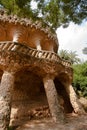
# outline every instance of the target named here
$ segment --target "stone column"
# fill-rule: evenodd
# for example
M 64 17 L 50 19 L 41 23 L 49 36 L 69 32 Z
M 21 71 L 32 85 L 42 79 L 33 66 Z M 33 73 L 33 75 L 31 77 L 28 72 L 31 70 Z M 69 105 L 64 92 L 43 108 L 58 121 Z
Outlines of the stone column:
M 44 86 L 47 97 L 49 107 L 52 117 L 55 122 L 59 122 L 63 123 L 64 121 L 64 114 L 62 109 L 59 103 L 59 99 L 55 86 L 53 79 L 52 79 L 48 77 L 47 77 L 43 79 Z
M 7 129 L 9 125 L 10 119 L 11 105 L 12 92 L 14 83 L 14 75 L 12 73 L 5 71 L 2 76 L 0 88 L 0 130 L 7 130 Z
M 70 100 L 71 103 L 75 113 L 80 114 L 84 114 L 85 112 L 77 97 L 77 96 L 72 86 L 73 85 L 68 85 L 67 87 L 66 85 L 66 90 L 69 96 Z
M 36 38 L 38 39 L 35 39 L 36 49 L 38 50 L 42 50 L 40 42 L 40 39 Z

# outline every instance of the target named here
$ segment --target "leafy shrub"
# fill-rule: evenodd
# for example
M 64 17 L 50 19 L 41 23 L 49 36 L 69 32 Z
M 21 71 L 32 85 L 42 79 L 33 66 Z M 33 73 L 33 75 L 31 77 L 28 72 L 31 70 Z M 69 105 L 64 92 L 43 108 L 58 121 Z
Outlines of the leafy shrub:
M 73 83 L 75 89 L 77 93 L 81 96 L 87 97 L 87 61 L 81 64 L 73 65 L 74 72 L 74 76 Z

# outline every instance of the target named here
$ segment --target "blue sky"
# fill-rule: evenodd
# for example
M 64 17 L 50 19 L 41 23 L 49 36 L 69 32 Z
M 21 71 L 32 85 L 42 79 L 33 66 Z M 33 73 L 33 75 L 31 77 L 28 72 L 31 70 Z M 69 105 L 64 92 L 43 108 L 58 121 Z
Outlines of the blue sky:
M 78 56 L 82 61 L 87 60 L 87 55 L 85 55 L 82 53 L 82 49 L 85 47 L 87 47 L 87 22 L 85 22 L 80 25 L 75 24 L 71 22 L 69 26 L 67 28 L 63 28 L 61 27 L 57 29 L 57 34 L 59 42 L 59 50 L 63 49 L 65 50 L 72 51 L 76 51 Z

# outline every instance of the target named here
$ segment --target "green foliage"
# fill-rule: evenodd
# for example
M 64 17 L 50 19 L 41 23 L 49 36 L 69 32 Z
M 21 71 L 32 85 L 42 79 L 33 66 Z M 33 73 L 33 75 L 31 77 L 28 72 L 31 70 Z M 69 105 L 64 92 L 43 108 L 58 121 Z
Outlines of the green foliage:
M 15 14 L 21 17 L 26 17 L 30 18 L 30 16 L 33 20 L 34 19 L 37 17 L 37 11 L 33 11 L 31 7 L 31 0 L 0 0 L 0 3 L 2 6 L 3 7 L 6 9 L 8 14 Z
M 54 29 L 55 29 L 61 25 L 64 25 L 62 26 L 67 27 L 70 21 L 72 21 L 79 24 L 83 21 L 82 20 L 86 19 L 87 21 L 87 1 L 85 0 L 78 1 L 74 0 L 40 0 L 38 3 L 38 7 L 41 11 L 42 9 L 42 13 L 47 21 L 48 22 L 51 24 Z M 36 0 L 37 3 L 38 0 Z
M 82 50 L 83 54 L 86 54 L 87 56 L 87 47 L 86 47 Z
M 44 17 L 42 17 L 44 21 L 44 18 L 47 23 L 48 24 L 52 26 L 52 28 L 56 29 L 59 25 L 60 27 L 60 22 L 59 22 L 61 17 L 60 14 L 60 10 L 59 3 L 58 5 L 59 0 L 52 0 L 49 2 L 45 2 L 45 0 L 43 4 L 41 7 L 41 3 L 38 3 L 38 9 L 42 10 L 42 15 Z
M 68 52 L 67 50 L 60 50 L 59 53 L 59 55 L 62 59 L 70 61 L 72 64 L 79 63 L 80 62 L 80 58 L 79 60 L 77 53 L 76 55 L 76 51 L 72 52 L 73 51 Z
M 0 4 L 6 9 L 7 9 L 8 13 L 7 11 L 8 14 L 13 14 L 11 13 L 16 14 L 19 12 L 19 9 L 15 2 L 15 0 L 0 0 Z
M 85 63 L 79 64 L 73 66 L 74 72 L 74 77 L 73 82 L 76 92 L 81 96 L 87 97 L 87 60 Z
M 72 21 L 75 23 L 80 24 L 84 19 L 87 20 L 87 1 L 85 0 L 78 1 L 74 0 L 0 0 L 0 4 L 6 9 L 7 9 L 9 14 L 16 14 L 22 17 L 30 17 L 35 20 L 38 19 L 42 19 L 45 23 L 49 25 L 55 30 L 60 26 L 63 25 L 65 27 L 66 27 L 70 24 L 68 23 Z M 31 7 L 31 3 L 32 1 L 36 2 L 37 6 L 37 8 L 33 8 Z

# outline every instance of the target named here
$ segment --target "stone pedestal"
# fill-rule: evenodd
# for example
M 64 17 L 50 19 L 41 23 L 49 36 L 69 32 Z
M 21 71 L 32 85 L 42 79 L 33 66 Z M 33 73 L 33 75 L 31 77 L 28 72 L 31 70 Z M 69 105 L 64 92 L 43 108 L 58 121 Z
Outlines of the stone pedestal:
M 57 92 L 55 86 L 53 79 L 52 79 L 48 77 L 43 79 L 45 91 L 46 91 L 47 99 L 49 105 L 50 111 L 51 114 L 54 121 L 57 122 L 63 122 L 64 120 L 64 116 L 61 106 L 59 104 L 59 100 Z
M 0 130 L 7 130 L 7 129 L 9 125 L 10 117 L 11 107 L 11 103 L 12 93 L 14 82 L 14 78 L 13 74 L 5 71 L 2 76 L 0 88 Z
M 72 86 L 73 85 L 68 85 L 66 88 L 66 90 L 69 96 L 70 100 L 71 103 L 75 113 L 80 114 L 86 113 L 85 112 L 77 97 L 77 96 Z

